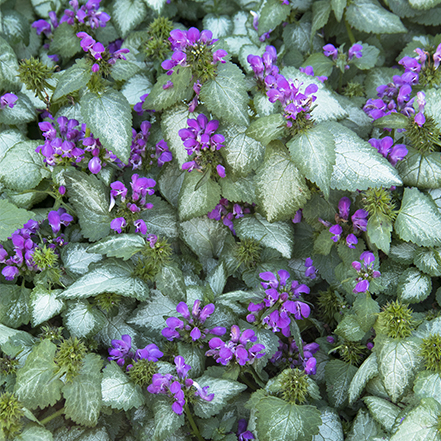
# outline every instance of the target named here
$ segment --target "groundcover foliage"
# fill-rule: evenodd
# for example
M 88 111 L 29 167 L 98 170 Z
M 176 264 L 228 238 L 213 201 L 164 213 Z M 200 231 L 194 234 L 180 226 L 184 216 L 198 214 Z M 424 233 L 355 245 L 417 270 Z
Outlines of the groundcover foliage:
M 0 8 L 0 440 L 84 441 L 101 440 L 328 441 L 353 440 L 441 440 L 441 92 L 441 0 L 214 0 L 87 0 L 2 0 Z

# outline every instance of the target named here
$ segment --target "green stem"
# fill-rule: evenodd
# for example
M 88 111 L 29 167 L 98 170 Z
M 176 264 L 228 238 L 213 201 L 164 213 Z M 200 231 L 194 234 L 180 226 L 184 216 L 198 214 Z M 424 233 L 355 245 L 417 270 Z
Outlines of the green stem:
M 342 91 L 342 84 L 343 78 L 343 74 L 340 70 L 339 75 L 339 79 L 338 92 L 341 93 Z
M 65 410 L 64 407 L 62 408 L 56 412 L 40 421 L 40 424 L 44 425 L 48 423 L 57 417 L 63 414 Z
M 345 17 L 344 20 L 348 36 L 352 45 L 356 43 L 356 41 L 351 28 Z
M 256 391 L 257 390 L 255 386 L 251 384 L 247 378 L 246 378 L 244 374 L 241 373 L 239 377 L 241 381 L 249 387 L 252 391 Z
M 196 436 L 199 441 L 204 441 L 204 439 L 201 435 L 195 421 L 194 420 L 190 410 L 187 404 L 185 404 L 184 409 L 186 416 L 191 427 L 195 436 Z

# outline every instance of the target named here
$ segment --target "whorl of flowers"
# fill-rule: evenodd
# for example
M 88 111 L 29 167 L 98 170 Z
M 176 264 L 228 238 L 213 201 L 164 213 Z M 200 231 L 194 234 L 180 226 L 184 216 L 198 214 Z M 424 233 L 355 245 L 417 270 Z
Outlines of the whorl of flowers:
M 254 344 L 248 349 L 245 347 L 250 343 L 256 342 L 257 337 L 252 329 L 248 329 L 241 332 L 239 326 L 233 325 L 230 332 L 231 339 L 226 342 L 217 337 L 212 338 L 209 343 L 210 350 L 206 352 L 206 356 L 213 356 L 216 362 L 226 366 L 231 362 L 236 361 L 239 365 L 243 366 L 246 364 L 253 364 L 254 360 L 260 358 L 266 354 L 260 351 L 266 350 L 264 344 Z
M 52 230 L 53 235 L 48 237 L 42 237 L 42 233 L 40 233 L 40 223 L 32 219 L 25 223 L 23 227 L 17 230 L 8 238 L 11 242 L 6 244 L 7 250 L 0 243 L 0 263 L 5 265 L 2 270 L 2 274 L 6 280 L 13 280 L 19 275 L 23 275 L 29 272 L 35 272 L 43 270 L 42 266 L 49 267 L 56 263 L 58 254 L 58 248 L 66 244 L 63 234 L 59 234 L 62 225 L 67 226 L 73 221 L 73 217 L 62 207 L 57 210 L 53 210 L 48 213 L 48 223 Z M 35 261 L 36 253 L 42 254 L 42 258 Z
M 83 25 L 92 29 L 96 29 L 100 27 L 105 27 L 110 18 L 110 17 L 107 13 L 97 10 L 99 9 L 101 0 L 88 0 L 87 3 L 80 7 L 78 0 L 70 0 L 69 3 L 72 9 L 65 9 L 64 13 L 59 22 L 55 12 L 50 10 L 49 14 L 50 23 L 43 19 L 39 19 L 32 24 L 32 27 L 35 28 L 38 35 L 43 33 L 48 37 L 52 35 L 54 29 L 56 29 L 60 24 L 65 22 L 72 26 L 76 24 Z
M 182 140 L 189 156 L 194 155 L 192 161 L 187 162 L 182 165 L 182 169 L 190 172 L 195 169 L 197 170 L 213 172 L 215 167 L 217 173 L 221 178 L 225 178 L 225 168 L 220 164 L 221 158 L 217 153 L 223 146 L 225 139 L 223 135 L 215 133 L 219 126 L 219 121 L 215 120 L 208 121 L 208 118 L 203 114 L 199 114 L 196 119 L 187 119 L 187 128 L 181 129 L 178 133 Z
M 67 165 L 87 166 L 91 173 L 95 174 L 99 173 L 102 167 L 106 165 L 106 162 L 114 162 L 117 164 L 122 165 L 118 158 L 102 146 L 98 138 L 94 138 L 93 133 L 86 137 L 86 127 L 84 123 L 79 127 L 79 122 L 75 119 L 70 119 L 63 116 L 57 118 L 58 131 L 55 126 L 55 123 L 47 122 L 43 122 L 39 123 L 39 127 L 42 132 L 45 139 L 44 144 L 37 147 L 36 152 L 40 153 L 45 157 L 44 161 L 48 166 Z
M 104 70 L 104 74 L 108 75 L 108 67 L 114 65 L 117 59 L 121 59 L 126 60 L 124 54 L 129 53 L 129 49 L 124 48 L 116 49 L 115 44 L 110 44 L 107 51 L 102 43 L 98 42 L 85 32 L 80 32 L 75 35 L 81 39 L 81 47 L 85 52 L 89 53 L 92 59 L 98 61 L 98 63 L 94 63 L 91 69 L 94 73 L 99 71 L 101 66 Z
M 110 184 L 111 189 L 110 194 L 110 203 L 109 212 L 115 206 L 117 197 L 120 197 L 121 204 L 117 212 L 118 217 L 112 220 L 109 227 L 120 234 L 129 224 L 133 224 L 136 232 L 143 234 L 147 234 L 147 227 L 144 220 L 140 218 L 138 213 L 144 210 L 153 208 L 153 204 L 146 202 L 147 195 L 153 195 L 154 191 L 152 187 L 156 186 L 156 181 L 145 177 L 141 177 L 137 174 L 132 174 L 131 184 L 132 194 L 130 198 L 127 198 L 128 188 L 120 181 L 116 181 Z
M 380 277 L 381 273 L 378 271 L 373 269 L 374 265 L 375 257 L 372 252 L 366 251 L 360 255 L 360 261 L 356 261 L 352 262 L 352 266 L 357 272 L 358 276 L 356 279 L 357 284 L 353 290 L 354 293 L 360 293 L 365 292 L 369 290 L 370 282 L 372 279 Z
M 362 52 L 363 46 L 357 43 L 352 45 L 349 49 L 347 54 L 343 52 L 342 45 L 337 49 L 334 45 L 330 44 L 323 46 L 324 55 L 327 57 L 331 57 L 336 66 L 343 72 L 350 68 L 350 63 L 354 58 L 358 59 L 363 56 Z
M 264 289 L 266 295 L 262 302 L 256 304 L 251 302 L 248 307 L 249 313 L 246 318 L 249 323 L 257 322 L 261 323 L 274 332 L 281 332 L 287 337 L 291 337 L 290 324 L 292 315 L 297 320 L 302 320 L 309 317 L 310 311 L 309 305 L 299 300 L 300 294 L 308 294 L 310 291 L 309 287 L 294 280 L 290 285 L 288 282 L 290 275 L 286 270 L 279 270 L 277 275 L 271 272 L 264 272 L 259 274 L 259 277 L 265 281 L 260 283 Z
M 349 220 L 351 201 L 347 196 L 340 199 L 338 206 L 338 214 L 335 215 L 336 225 L 318 218 L 320 219 L 318 220 L 330 230 L 328 231 L 334 235 L 330 239 L 336 243 L 343 237 L 347 246 L 354 249 L 358 241 L 357 235 L 364 231 L 366 232 L 369 213 L 363 209 L 356 210 L 354 214 L 351 216 L 352 228 L 350 227 Z
M 376 148 L 383 157 L 387 158 L 391 165 L 395 166 L 398 161 L 402 161 L 408 153 L 408 150 L 404 144 L 397 144 L 393 147 L 394 141 L 391 137 L 387 136 L 380 139 L 370 138 L 369 142 L 372 146 Z
M 405 71 L 402 75 L 393 75 L 393 81 L 387 84 L 377 87 L 377 91 L 378 99 L 369 99 L 363 109 L 369 116 L 375 120 L 389 114 L 399 112 L 410 118 L 415 115 L 414 103 L 415 97 L 411 97 L 412 91 L 412 87 L 419 84 L 419 75 L 428 55 L 420 49 L 415 50 L 419 57 L 415 58 L 407 56 L 403 57 L 398 63 L 404 67 Z M 418 125 L 424 124 L 425 120 L 423 112 L 425 103 L 424 96 L 424 92 L 418 96 L 419 114 L 416 121 Z M 441 52 L 441 44 L 434 55 L 434 60 L 436 59 L 438 64 L 435 63 L 437 68 L 439 64 L 439 59 Z
M 153 160 L 157 160 L 158 167 L 162 167 L 166 162 L 170 162 L 173 158 L 172 153 L 171 153 L 165 140 L 162 140 L 157 143 L 155 147 L 148 147 L 147 142 L 150 134 L 149 130 L 152 124 L 148 121 L 143 121 L 140 126 L 140 131 L 138 132 L 134 129 L 132 129 L 132 136 L 131 153 L 128 164 L 133 170 L 143 168 L 141 167 L 147 168 L 153 164 Z
M 231 203 L 226 199 L 222 198 L 213 210 L 207 214 L 208 218 L 213 219 L 218 221 L 222 220 L 223 224 L 227 226 L 232 232 L 235 236 L 236 233 L 234 228 L 233 219 L 243 218 L 244 214 L 249 214 L 251 211 L 247 203 L 241 205 L 236 203 L 235 204 Z
M 171 49 L 174 51 L 172 57 L 162 62 L 161 66 L 166 70 L 168 75 L 172 74 L 176 66 L 191 66 L 196 71 L 205 70 L 208 64 L 216 65 L 218 61 L 225 63 L 223 59 L 228 53 L 224 49 L 219 49 L 212 53 L 211 47 L 217 40 L 213 39 L 212 31 L 204 30 L 201 33 L 197 28 L 191 27 L 188 31 L 177 29 L 170 32 L 169 40 L 171 44 Z
M 177 376 L 170 374 L 165 374 L 165 375 L 158 373 L 153 375 L 152 384 L 147 387 L 147 391 L 153 394 L 161 394 L 166 395 L 173 399 L 172 409 L 177 415 L 181 415 L 188 400 L 192 400 L 197 397 L 209 402 L 213 400 L 215 394 L 208 394 L 208 390 L 209 386 L 202 387 L 195 381 L 186 377 L 192 366 L 186 364 L 183 356 L 177 356 L 174 360 L 176 368 Z
M 136 362 L 142 359 L 155 362 L 164 355 L 155 344 L 148 344 L 145 348 L 134 351 L 132 348 L 131 341 L 132 340 L 130 335 L 124 334 L 120 340 L 115 339 L 111 341 L 112 347 L 108 349 L 109 354 L 108 361 L 115 361 L 119 366 L 123 366 L 130 361 Z
M 176 310 L 182 317 L 182 319 L 175 317 L 170 317 L 166 319 L 167 328 L 162 329 L 162 335 L 170 341 L 177 339 L 183 339 L 184 341 L 193 342 L 204 340 L 208 334 L 221 335 L 225 334 L 226 330 L 224 327 L 217 327 L 210 329 L 204 326 L 205 321 L 213 314 L 215 307 L 213 303 L 208 304 L 201 309 L 201 300 L 195 300 L 191 312 L 185 302 L 181 302 L 177 305 Z
M 310 117 L 310 113 L 312 104 L 316 99 L 313 93 L 317 92 L 318 88 L 317 84 L 310 84 L 301 92 L 303 83 L 296 80 L 286 79 L 283 75 L 279 74 L 279 70 L 275 63 L 277 59 L 277 54 L 276 49 L 272 46 L 268 45 L 265 52 L 261 57 L 251 54 L 246 58 L 252 68 L 258 83 L 258 88 L 267 95 L 270 103 L 280 102 L 282 106 L 284 116 L 287 120 L 287 127 L 292 127 L 292 120 L 296 120 L 299 114 L 302 114 L 307 121 Z
M 299 348 L 294 340 L 293 340 L 288 344 L 279 340 L 279 348 L 270 360 L 274 364 L 277 366 L 281 366 L 286 365 L 294 369 L 302 365 L 306 374 L 311 375 L 316 375 L 316 367 L 317 361 L 313 355 L 318 351 L 320 347 L 318 343 L 303 344 L 303 358 L 300 354 Z

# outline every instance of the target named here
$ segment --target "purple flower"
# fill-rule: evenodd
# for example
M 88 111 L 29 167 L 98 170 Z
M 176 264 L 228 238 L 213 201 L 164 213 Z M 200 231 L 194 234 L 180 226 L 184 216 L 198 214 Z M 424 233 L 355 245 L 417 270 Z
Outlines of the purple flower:
M 89 169 L 92 174 L 96 174 L 100 172 L 102 167 L 102 162 L 100 158 L 96 156 L 95 156 L 89 161 L 88 166 Z
M 295 223 L 293 224 L 300 223 L 302 219 L 302 209 L 298 209 L 293 219 L 292 218 L 292 222 Z
M 399 64 L 405 67 L 405 72 L 409 71 L 419 73 L 421 69 L 421 65 L 419 63 L 417 59 L 408 56 L 404 56 L 399 62 Z
M 180 356 L 176 356 L 174 360 L 176 367 L 177 375 L 178 373 L 179 378 L 183 379 L 183 378 L 187 377 L 188 372 L 191 368 L 191 366 L 186 364 L 185 363 L 184 357 Z
M 254 435 L 249 431 L 247 429 L 248 422 L 244 419 L 239 419 L 238 424 L 238 428 L 237 433 L 238 441 L 246 441 L 255 439 Z
M 4 109 L 6 107 L 13 108 L 18 98 L 15 94 L 11 93 L 7 93 L 0 97 L 0 109 Z
M 110 224 L 110 228 L 120 234 L 122 232 L 122 228 L 125 228 L 127 224 L 127 223 L 125 219 L 126 218 L 120 217 L 112 220 Z
M 366 210 L 362 209 L 358 209 L 351 218 L 353 225 L 354 232 L 358 230 L 361 231 L 366 231 L 367 227 L 367 218 L 369 214 Z
M 355 44 L 349 49 L 348 54 L 348 59 L 351 60 L 354 56 L 354 54 L 356 58 L 361 58 L 362 56 L 362 46 L 359 44 Z
M 143 234 L 147 234 L 147 227 L 143 219 L 139 219 L 135 221 L 134 220 L 134 225 L 136 228 L 135 232 Z
M 56 234 L 60 231 L 61 227 L 61 225 L 68 226 L 71 221 L 73 221 L 73 217 L 69 214 L 68 214 L 64 208 L 61 208 L 56 211 L 50 211 L 48 214 L 48 220 L 51 227 L 54 233 Z
M 168 80 L 170 81 L 168 81 L 162 86 L 164 90 L 171 88 L 173 88 L 173 86 L 174 86 L 172 81 Z
M 123 366 L 126 359 L 132 356 L 131 349 L 131 339 L 130 335 L 122 335 L 122 340 L 112 340 L 111 343 L 114 349 L 109 349 L 109 355 L 108 360 L 115 360 L 119 366 Z
M 157 362 L 159 358 L 160 358 L 164 355 L 158 348 L 155 344 L 148 344 L 144 349 L 140 349 L 136 350 L 134 358 L 135 362 L 141 359 L 145 359 L 149 361 Z
M 360 293 L 368 291 L 369 287 L 369 281 L 365 279 L 363 279 L 357 283 L 353 291 L 355 293 Z
M 338 224 L 336 224 L 329 228 L 329 232 L 333 234 L 334 236 L 330 239 L 332 240 L 337 243 L 340 238 L 343 231 L 342 227 Z
M 192 385 L 196 387 L 197 391 L 195 392 L 195 396 L 197 396 L 204 400 L 208 402 L 212 401 L 214 397 L 214 393 L 210 394 L 207 393 L 209 386 L 202 387 L 195 381 L 194 380 Z
M 37 33 L 39 36 L 42 32 L 43 33 L 48 37 L 52 32 L 51 24 L 50 24 L 45 20 L 41 19 L 32 23 L 31 27 L 35 28 Z
M 306 362 L 304 364 L 304 369 L 306 374 L 311 375 L 315 375 L 316 373 L 316 366 L 317 362 L 315 358 L 313 357 L 309 358 L 308 358 Z
M 338 208 L 340 217 L 341 218 L 348 221 L 350 209 L 351 203 L 350 199 L 348 197 L 344 197 L 342 198 L 341 198 L 338 204 Z
M 13 266 L 6 266 L 2 271 L 2 275 L 4 276 L 6 280 L 10 281 L 14 279 L 18 274 L 19 273 L 19 269 L 17 267 Z
M 299 67 L 299 70 L 309 76 L 315 77 L 314 72 L 314 71 L 312 66 L 308 66 L 304 67 Z M 316 76 L 317 79 L 323 83 L 324 81 L 328 79 L 328 77 L 324 76 Z
M 138 113 L 138 115 L 142 116 L 144 112 L 144 111 L 142 108 L 143 104 L 145 100 L 148 96 L 150 94 L 145 94 L 140 97 L 140 100 L 142 100 L 138 103 L 134 105 L 134 111 Z
M 358 244 L 358 240 L 356 236 L 353 234 L 349 234 L 346 238 L 346 243 L 349 248 L 355 249 L 355 245 Z
M 420 127 L 422 127 L 426 121 L 424 114 L 422 112 L 418 112 L 415 116 L 414 118 L 414 122 Z
M 403 160 L 408 153 L 408 150 L 404 144 L 396 144 L 391 150 L 388 157 L 389 162 L 394 166 L 398 163 L 396 162 Z
M 226 63 L 226 61 L 222 59 L 227 56 L 227 52 L 221 48 L 213 53 L 213 64 L 215 64 L 219 61 L 222 63 Z
M 328 44 L 323 47 L 324 53 L 325 56 L 327 57 L 332 56 L 332 60 L 336 60 L 338 56 L 338 51 L 332 44 Z
M 225 168 L 221 165 L 220 164 L 216 166 L 216 169 L 218 174 L 221 178 L 225 178 L 226 174 L 225 172 Z

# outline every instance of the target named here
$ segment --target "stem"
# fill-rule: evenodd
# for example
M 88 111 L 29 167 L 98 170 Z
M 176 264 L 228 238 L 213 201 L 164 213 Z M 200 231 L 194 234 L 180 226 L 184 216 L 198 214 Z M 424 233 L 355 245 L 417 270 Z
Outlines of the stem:
M 256 391 L 257 390 L 255 386 L 251 384 L 247 378 L 246 378 L 244 374 L 241 373 L 239 377 L 241 381 L 249 387 L 252 391 Z
M 339 75 L 339 79 L 338 92 L 341 93 L 342 91 L 342 84 L 343 78 L 343 74 L 340 70 Z
M 40 421 L 40 424 L 44 425 L 48 423 L 57 417 L 63 414 L 65 410 L 64 407 L 62 408 L 51 415 L 47 417 Z
M 356 41 L 351 28 L 345 17 L 344 20 L 348 36 L 352 45 L 356 43 Z
M 200 441 L 204 441 L 194 420 L 190 410 L 187 403 L 184 406 L 184 410 L 189 423 L 192 429 L 194 434 L 197 438 Z

